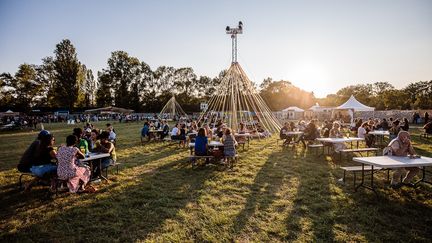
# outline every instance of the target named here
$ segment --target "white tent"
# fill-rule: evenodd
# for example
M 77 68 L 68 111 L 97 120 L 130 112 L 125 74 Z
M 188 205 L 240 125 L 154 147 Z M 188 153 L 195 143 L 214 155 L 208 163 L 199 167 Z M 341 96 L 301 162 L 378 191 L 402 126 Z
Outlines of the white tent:
M 370 107 L 360 103 L 352 94 L 351 97 L 343 104 L 335 108 L 336 109 L 342 110 L 343 109 L 357 111 L 374 111 L 375 109 L 374 107 Z
M 291 111 L 298 112 L 304 112 L 304 110 L 300 108 L 295 106 L 291 106 L 291 107 L 286 108 L 281 111 L 284 112 Z

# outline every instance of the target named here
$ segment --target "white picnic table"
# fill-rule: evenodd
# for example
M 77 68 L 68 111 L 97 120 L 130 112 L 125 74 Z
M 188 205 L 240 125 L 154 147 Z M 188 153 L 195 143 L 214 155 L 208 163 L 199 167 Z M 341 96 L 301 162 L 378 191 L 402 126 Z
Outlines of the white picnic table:
M 323 145 L 323 149 L 321 154 L 318 154 L 319 157 L 325 155 L 325 149 L 327 146 L 328 150 L 328 154 L 330 154 L 330 151 L 333 144 L 344 143 L 348 142 L 351 143 L 351 149 L 353 146 L 352 142 L 357 142 L 357 148 L 359 147 L 359 143 L 360 141 L 364 141 L 364 138 L 352 137 L 344 137 L 342 138 L 316 138 L 316 141 L 318 141 L 322 143 Z
M 88 162 L 96 160 L 99 160 L 99 167 L 100 167 L 98 176 L 102 179 L 103 179 L 107 181 L 109 180 L 104 176 L 103 177 L 102 170 L 102 159 L 105 158 L 112 156 L 109 154 L 111 153 L 90 153 L 83 159 L 78 160 L 81 162 Z M 91 163 L 90 166 L 92 166 Z
M 413 158 L 406 156 L 372 156 L 370 157 L 357 157 L 353 158 L 353 161 L 358 162 L 362 164 L 362 177 L 361 184 L 356 187 L 356 191 L 359 187 L 363 187 L 373 191 L 376 193 L 374 185 L 374 167 L 382 168 L 387 169 L 401 168 L 414 167 L 422 167 L 422 178 L 414 184 L 417 184 L 421 182 L 432 184 L 430 181 L 426 181 L 425 178 L 426 172 L 425 167 L 432 166 L 432 158 L 428 157 L 421 156 L 420 158 Z M 364 165 L 370 165 L 371 167 L 370 186 L 366 186 L 364 183 L 365 172 Z
M 315 140 L 320 142 L 327 143 L 339 143 L 352 142 L 356 141 L 356 142 L 360 141 L 364 141 L 364 138 L 352 137 L 344 137 L 342 138 L 318 138 Z
M 80 162 L 86 162 L 94 160 L 96 160 L 104 158 L 110 157 L 110 154 L 108 153 L 89 153 L 84 159 L 80 159 Z
M 381 136 L 388 136 L 390 135 L 389 131 L 377 130 L 373 130 L 375 131 L 370 131 L 368 134 L 376 135 Z
M 237 137 L 249 137 L 252 135 L 249 133 L 235 133 L 234 136 Z
M 218 141 L 210 141 L 208 144 L 209 147 L 219 147 L 224 146 L 224 144 Z M 191 148 L 195 146 L 195 143 L 189 143 L 189 147 L 191 147 Z

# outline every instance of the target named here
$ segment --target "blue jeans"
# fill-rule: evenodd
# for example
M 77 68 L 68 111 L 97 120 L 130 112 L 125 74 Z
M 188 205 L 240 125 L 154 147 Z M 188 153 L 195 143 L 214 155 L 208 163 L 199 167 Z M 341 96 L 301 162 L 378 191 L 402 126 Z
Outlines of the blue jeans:
M 31 173 L 38 177 L 43 177 L 45 174 L 50 173 L 56 173 L 57 169 L 57 166 L 52 164 L 44 164 L 46 165 L 32 166 L 30 169 Z

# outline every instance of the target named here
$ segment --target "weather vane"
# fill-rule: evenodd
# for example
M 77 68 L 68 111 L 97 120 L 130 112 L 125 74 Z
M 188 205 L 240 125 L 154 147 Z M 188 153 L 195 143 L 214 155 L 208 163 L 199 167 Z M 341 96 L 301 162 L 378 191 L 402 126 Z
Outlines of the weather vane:
M 232 43 L 232 62 L 235 63 L 237 62 L 237 34 L 242 34 L 243 28 L 243 24 L 240 20 L 236 28 L 234 28 L 227 26 L 226 29 L 226 34 L 230 34 L 231 35 Z

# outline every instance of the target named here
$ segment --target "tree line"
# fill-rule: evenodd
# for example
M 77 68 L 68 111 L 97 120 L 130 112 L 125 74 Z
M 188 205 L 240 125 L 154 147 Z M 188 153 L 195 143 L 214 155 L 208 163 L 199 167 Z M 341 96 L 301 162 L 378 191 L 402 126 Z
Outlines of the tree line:
M 195 74 L 193 69 L 189 67 L 176 68 L 167 66 L 160 66 L 153 71 L 148 64 L 134 57 L 123 51 L 114 51 L 108 59 L 106 67 L 97 73 L 96 79 L 94 73 L 78 60 L 76 49 L 69 39 L 65 39 L 56 45 L 53 55 L 42 59 L 42 64 L 38 65 L 26 63 L 19 65 L 17 72 L 13 75 L 9 73 L 0 73 L 0 108 L 26 112 L 36 107 L 59 108 L 65 108 L 72 111 L 96 107 L 113 106 L 132 109 L 138 112 L 159 112 L 173 94 L 186 112 L 199 112 L 199 103 L 207 101 L 215 93 L 215 89 L 225 74 L 226 70 L 222 70 L 217 77 L 199 76 Z M 315 98 L 313 92 L 307 92 L 295 86 L 290 81 L 277 81 L 267 78 L 256 88 L 272 110 L 280 110 L 290 106 L 297 106 L 303 108 L 308 108 L 317 102 L 324 106 L 336 106 L 347 100 L 352 93 L 359 101 L 382 110 L 387 109 L 423 109 L 432 107 L 432 81 L 421 81 L 413 83 L 402 89 L 396 89 L 387 82 L 349 86 L 340 90 L 335 94 L 331 94 L 322 99 Z

